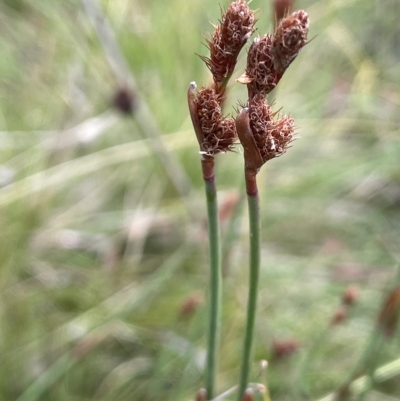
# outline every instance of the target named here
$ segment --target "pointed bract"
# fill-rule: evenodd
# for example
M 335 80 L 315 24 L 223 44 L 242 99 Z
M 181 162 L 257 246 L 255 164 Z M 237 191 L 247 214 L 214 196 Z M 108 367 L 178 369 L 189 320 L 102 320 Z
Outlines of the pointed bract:
M 245 164 L 246 169 L 252 170 L 257 173 L 264 162 L 254 138 L 253 134 L 250 127 L 249 110 L 248 108 L 243 108 L 235 120 L 238 137 L 243 147 Z

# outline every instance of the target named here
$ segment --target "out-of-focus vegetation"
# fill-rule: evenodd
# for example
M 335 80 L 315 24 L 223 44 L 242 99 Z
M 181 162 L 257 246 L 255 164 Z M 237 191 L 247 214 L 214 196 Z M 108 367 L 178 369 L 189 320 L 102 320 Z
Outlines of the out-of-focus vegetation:
M 79 0 L 0 0 L 0 302 L 0 400 L 105 400 L 188 400 L 202 384 L 207 316 L 208 265 L 204 199 L 196 141 L 187 113 L 186 91 L 190 81 L 207 84 L 211 75 L 195 53 L 206 54 L 202 33 L 207 34 L 220 16 L 219 4 L 213 1 L 110 0 L 99 3 L 137 86 L 138 117 L 124 115 L 112 107 L 112 99 L 126 78 L 111 67 L 98 34 L 92 25 L 90 12 Z M 269 360 L 268 379 L 272 400 L 315 400 L 341 386 L 362 355 L 376 325 L 377 316 L 386 293 L 396 285 L 400 248 L 400 3 L 396 0 L 297 0 L 296 7 L 310 12 L 312 41 L 303 50 L 270 98 L 294 116 L 300 138 L 285 156 L 268 164 L 260 179 L 262 206 L 262 266 L 253 381 L 258 380 L 256 360 Z M 220 393 L 237 383 L 243 332 L 247 284 L 247 226 L 244 209 L 232 226 L 228 217 L 223 226 L 231 241 L 225 266 L 223 339 L 218 389 Z M 233 202 L 241 191 L 242 157 L 241 152 L 218 156 L 218 178 L 221 204 Z M 339 325 L 330 325 L 347 285 L 357 285 L 361 293 L 349 314 Z M 387 340 L 373 359 L 378 367 L 400 357 L 399 334 Z M 400 399 L 399 377 L 374 386 L 370 400 Z M 252 0 L 251 7 L 259 10 L 258 32 L 263 33 L 272 28 L 269 2 Z M 184 199 L 171 180 L 176 162 L 192 187 Z M 232 82 L 227 112 L 233 113 L 236 100 L 246 100 L 246 88 Z M 277 348 L 281 340 L 291 340 L 296 352 L 284 358 Z M 149 131 L 162 134 L 165 149 L 149 140 Z M 244 71 L 245 55 L 239 61 L 236 78 Z M 159 162 L 164 150 L 170 159 Z

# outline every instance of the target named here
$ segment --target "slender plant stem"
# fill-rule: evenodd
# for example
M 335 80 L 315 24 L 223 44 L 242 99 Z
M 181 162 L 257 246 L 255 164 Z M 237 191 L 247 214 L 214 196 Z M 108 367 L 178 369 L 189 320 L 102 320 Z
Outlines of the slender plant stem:
M 372 380 L 378 383 L 381 383 L 387 380 L 390 380 L 399 375 L 400 375 L 400 358 L 399 358 L 385 365 L 380 367 L 374 372 L 372 376 Z M 370 385 L 371 380 L 371 376 L 365 375 L 355 380 L 349 384 L 350 392 L 353 395 L 357 395 L 361 393 L 366 387 Z M 335 401 L 337 393 L 332 393 L 318 400 L 320 401 Z
M 250 243 L 250 261 L 249 286 L 246 327 L 239 386 L 238 399 L 241 400 L 249 382 L 249 377 L 252 355 L 252 348 L 254 333 L 256 312 L 257 308 L 257 300 L 260 264 L 260 220 L 259 197 L 256 180 L 256 172 L 253 170 L 246 170 L 246 187 L 248 203 L 249 217 Z
M 311 348 L 308 351 L 303 359 L 300 363 L 298 369 L 298 376 L 292 388 L 292 399 L 296 400 L 306 396 L 310 399 L 310 385 L 309 383 L 310 371 L 321 347 L 326 341 L 332 329 L 331 325 L 329 325 L 313 339 Z
M 214 157 L 204 155 L 202 160 L 203 176 L 205 184 L 205 188 L 207 204 L 210 263 L 210 301 L 209 324 L 206 371 L 206 382 L 207 400 L 214 398 L 215 380 L 218 364 L 218 357 L 220 337 L 221 315 L 221 298 L 222 276 L 220 258 L 219 227 L 217 195 L 214 172 Z

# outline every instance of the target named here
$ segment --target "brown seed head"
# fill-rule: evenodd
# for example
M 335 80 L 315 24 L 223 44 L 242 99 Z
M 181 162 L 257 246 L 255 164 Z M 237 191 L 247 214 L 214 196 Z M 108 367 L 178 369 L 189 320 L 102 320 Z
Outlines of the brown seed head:
M 359 296 L 359 288 L 356 286 L 352 285 L 348 287 L 347 287 L 345 291 L 342 296 L 342 303 L 345 305 L 353 305 L 357 300 Z
M 398 286 L 389 293 L 384 303 L 378 318 L 378 325 L 384 332 L 387 337 L 391 337 L 395 334 L 399 320 L 400 316 L 400 286 Z
M 255 38 L 248 51 L 246 72 L 237 81 L 244 84 L 248 84 L 249 98 L 251 98 L 256 94 L 261 94 L 265 95 L 272 91 L 275 87 L 278 79 L 278 75 L 274 68 L 274 63 L 272 51 L 272 37 L 269 33 L 261 37 Z
M 296 57 L 301 49 L 307 44 L 307 36 L 309 28 L 309 20 L 308 15 L 303 9 L 295 12 L 290 16 L 282 20 L 277 28 L 273 37 L 272 52 L 274 60 L 274 67 L 277 72 L 282 75 L 291 63 Z
M 253 11 L 250 10 L 246 1 L 242 0 L 238 0 L 231 3 L 225 13 L 223 13 L 220 25 L 216 26 L 211 38 L 207 42 L 210 52 L 210 57 L 201 56 L 201 58 L 211 71 L 218 93 L 222 86 L 222 92 L 234 70 L 240 50 L 241 50 L 254 30 L 255 19 Z
M 231 3 L 221 21 L 221 33 L 224 40 L 227 51 L 233 54 L 238 53 L 250 37 L 254 30 L 255 19 L 253 11 L 250 10 L 246 1 L 242 0 L 238 0 Z
M 137 105 L 137 100 L 133 92 L 127 88 L 119 88 L 114 95 L 113 99 L 113 103 L 116 108 L 121 112 L 124 114 L 131 114 L 134 112 Z
M 251 388 L 247 388 L 244 393 L 242 398 L 241 401 L 254 401 L 254 393 L 252 389 Z
M 181 318 L 186 319 L 192 317 L 202 302 L 202 300 L 199 294 L 191 294 L 182 302 L 179 309 L 180 309 L 179 314 Z
M 188 95 L 189 107 L 193 124 L 195 128 L 201 151 L 205 152 L 206 154 L 213 155 L 217 153 L 232 150 L 237 138 L 234 118 L 227 118 L 223 116 L 220 104 L 221 99 L 221 95 L 217 94 L 213 88 L 202 88 L 195 95 L 193 91 L 194 83 L 192 83 Z
M 249 109 L 250 127 L 254 138 L 264 163 L 269 160 L 280 156 L 286 152 L 290 144 L 294 139 L 294 119 L 290 116 L 285 116 L 275 121 L 273 120 L 274 114 L 269 106 L 261 95 L 256 95 L 249 103 Z
M 281 359 L 289 356 L 296 352 L 299 349 L 300 345 L 299 341 L 296 339 L 288 339 L 284 340 L 275 340 L 272 345 L 272 355 L 277 359 Z
M 343 305 L 342 305 L 338 307 L 333 316 L 331 321 L 331 325 L 336 325 L 342 323 L 348 316 L 347 308 Z
M 201 389 L 200 388 L 196 394 L 196 401 L 207 401 L 207 393 L 206 389 L 202 388 Z

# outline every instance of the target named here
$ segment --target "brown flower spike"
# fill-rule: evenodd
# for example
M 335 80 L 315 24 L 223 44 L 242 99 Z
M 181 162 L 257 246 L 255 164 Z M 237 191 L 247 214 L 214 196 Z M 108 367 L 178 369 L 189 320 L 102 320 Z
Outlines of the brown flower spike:
M 276 30 L 274 35 L 267 34 L 262 37 L 255 38 L 249 50 L 247 60 L 247 67 L 245 72 L 237 81 L 248 86 L 249 96 L 250 100 L 255 94 L 261 94 L 266 95 L 274 89 L 290 64 L 296 57 L 301 49 L 307 44 L 307 37 L 309 26 L 308 14 L 301 10 L 282 20 Z
M 191 117 L 201 151 L 211 162 L 211 157 L 218 153 L 232 150 L 237 137 L 234 119 L 222 116 L 221 106 L 223 102 L 226 86 L 234 70 L 239 53 L 253 32 L 255 20 L 254 13 L 250 10 L 246 1 L 242 0 L 236 0 L 230 4 L 227 10 L 223 12 L 220 24 L 216 26 L 211 38 L 207 42 L 210 52 L 210 57 L 200 56 L 210 70 L 213 76 L 214 84 L 213 88 L 202 88 L 196 94 L 196 84 L 191 82 L 188 92 L 188 104 Z M 211 169 L 206 175 L 211 175 Z
M 294 139 L 294 119 L 290 116 L 284 116 L 278 120 L 274 120 L 275 112 L 274 114 L 269 106 L 261 95 L 257 95 L 249 101 L 249 108 L 244 108 L 237 118 L 236 121 L 237 130 L 239 138 L 244 148 L 244 156 L 246 165 L 246 169 L 258 171 L 264 163 L 285 153 Z
M 277 72 L 282 75 L 296 57 L 301 49 L 307 44 L 307 36 L 309 28 L 309 20 L 308 15 L 303 9 L 295 12 L 290 16 L 282 20 L 275 32 L 272 47 L 272 54 L 274 61 L 274 67 Z
M 248 85 L 249 99 L 250 99 L 256 94 L 268 94 L 271 90 L 275 88 L 278 79 L 278 75 L 274 68 L 274 60 L 272 54 L 272 44 L 273 40 L 272 35 L 267 34 L 262 37 L 256 37 L 250 47 L 248 52 L 246 72 L 238 79 L 238 82 Z
M 255 18 L 253 11 L 250 10 L 246 1 L 242 0 L 238 0 L 231 3 L 225 13 L 223 13 L 220 25 L 216 26 L 211 38 L 207 42 L 210 52 L 210 57 L 200 56 L 212 73 L 217 92 L 224 92 L 227 83 L 234 70 L 239 53 L 251 35 L 254 31 Z
M 220 104 L 221 102 L 221 96 L 216 93 L 214 89 L 210 88 L 202 88 L 195 94 L 196 85 L 193 81 L 189 87 L 188 98 L 189 109 L 193 124 L 200 147 L 201 151 L 208 155 L 214 155 L 218 153 L 232 150 L 237 137 L 234 118 L 227 118 L 223 116 Z

